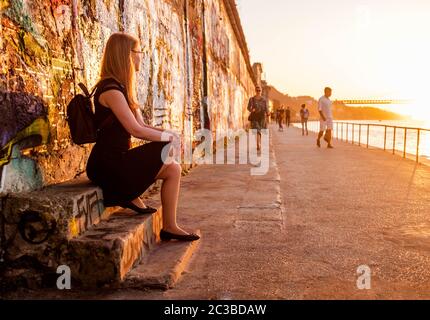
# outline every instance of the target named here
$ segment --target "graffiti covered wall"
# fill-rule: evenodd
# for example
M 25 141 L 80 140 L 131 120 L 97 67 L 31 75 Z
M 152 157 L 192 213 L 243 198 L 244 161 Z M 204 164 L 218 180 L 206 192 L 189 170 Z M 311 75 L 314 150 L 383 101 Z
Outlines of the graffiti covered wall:
M 228 1 L 206 0 L 205 4 L 208 12 L 205 16 L 205 21 L 207 41 L 210 45 L 208 49 L 208 65 L 209 93 L 208 91 L 209 115 L 212 123 L 216 123 L 216 131 L 224 135 L 228 129 L 237 129 L 242 128 L 246 125 L 247 117 L 246 106 L 250 95 L 254 93 L 254 84 L 253 79 L 249 75 L 252 73 L 248 59 L 246 44 L 240 44 L 240 38 L 236 34 L 240 31 L 235 31 L 232 24 L 232 18 L 227 23 L 225 18 L 229 15 L 228 10 L 235 10 L 234 5 L 234 1 Z
M 195 130 L 206 126 L 214 132 L 243 127 L 246 119 L 246 102 L 253 90 L 253 77 L 246 46 L 242 38 L 240 24 L 233 0 L 8 0 L 0 0 L 1 21 L 0 32 L 0 192 L 6 193 L 37 189 L 45 185 L 66 181 L 84 174 L 86 161 L 92 146 L 76 146 L 71 141 L 65 117 L 66 105 L 77 91 L 77 83 L 82 82 L 91 88 L 97 80 L 103 48 L 111 33 L 121 31 L 132 33 L 139 38 L 146 52 L 138 79 L 138 97 L 146 121 L 152 125 L 181 131 L 186 138 L 192 139 Z

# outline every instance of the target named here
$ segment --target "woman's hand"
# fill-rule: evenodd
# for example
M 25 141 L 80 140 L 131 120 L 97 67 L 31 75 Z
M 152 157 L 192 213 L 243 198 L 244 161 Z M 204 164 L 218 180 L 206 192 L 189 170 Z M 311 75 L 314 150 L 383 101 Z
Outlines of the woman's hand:
M 178 140 L 179 144 L 182 140 L 182 135 L 179 133 L 172 130 L 164 130 L 173 136 L 174 138 L 174 140 Z
M 172 130 L 166 129 L 167 130 L 163 130 L 166 132 L 173 135 L 178 138 L 180 139 L 181 138 L 181 134 L 177 132 Z
M 177 134 L 177 133 L 169 131 L 170 130 L 164 130 L 163 132 L 163 136 L 166 136 L 167 140 L 171 142 L 173 147 L 175 148 L 179 148 L 181 144 L 181 140 L 180 135 Z

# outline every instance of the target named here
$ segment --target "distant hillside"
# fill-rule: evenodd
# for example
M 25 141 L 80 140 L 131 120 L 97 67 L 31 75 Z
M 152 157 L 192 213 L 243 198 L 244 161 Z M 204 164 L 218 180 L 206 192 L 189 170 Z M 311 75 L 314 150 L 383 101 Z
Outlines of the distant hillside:
M 401 115 L 381 109 L 373 107 L 351 107 L 336 103 L 333 106 L 333 111 L 335 119 L 340 120 L 401 120 L 406 118 Z M 301 104 L 306 104 L 310 111 L 311 119 L 316 119 L 319 117 L 317 109 L 317 101 L 313 97 L 307 96 L 293 97 L 282 93 L 272 86 L 268 86 L 267 89 L 269 98 L 274 101 L 275 109 L 280 105 L 289 106 L 292 111 L 292 115 L 299 119 L 299 112 Z

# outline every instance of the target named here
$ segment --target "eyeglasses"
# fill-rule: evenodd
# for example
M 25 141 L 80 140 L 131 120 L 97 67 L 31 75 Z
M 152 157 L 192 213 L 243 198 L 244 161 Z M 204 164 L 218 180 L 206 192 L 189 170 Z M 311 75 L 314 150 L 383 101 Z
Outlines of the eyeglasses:
M 131 51 L 138 54 L 146 54 L 146 51 L 134 50 L 133 48 Z
M 259 88 L 256 89 L 257 92 L 261 92 L 262 90 Z

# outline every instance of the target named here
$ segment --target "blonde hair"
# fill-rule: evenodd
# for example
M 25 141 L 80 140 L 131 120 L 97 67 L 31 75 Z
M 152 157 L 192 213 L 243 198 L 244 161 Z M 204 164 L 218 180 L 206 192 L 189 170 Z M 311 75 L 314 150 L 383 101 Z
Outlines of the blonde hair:
M 132 60 L 131 53 L 134 48 L 139 45 L 139 40 L 131 35 L 124 33 L 113 33 L 108 40 L 104 50 L 103 58 L 101 63 L 100 80 L 103 80 L 109 78 L 113 78 L 125 87 L 129 105 L 132 110 L 138 109 L 139 107 L 136 96 L 136 79 L 135 74 L 136 72 L 134 64 Z

